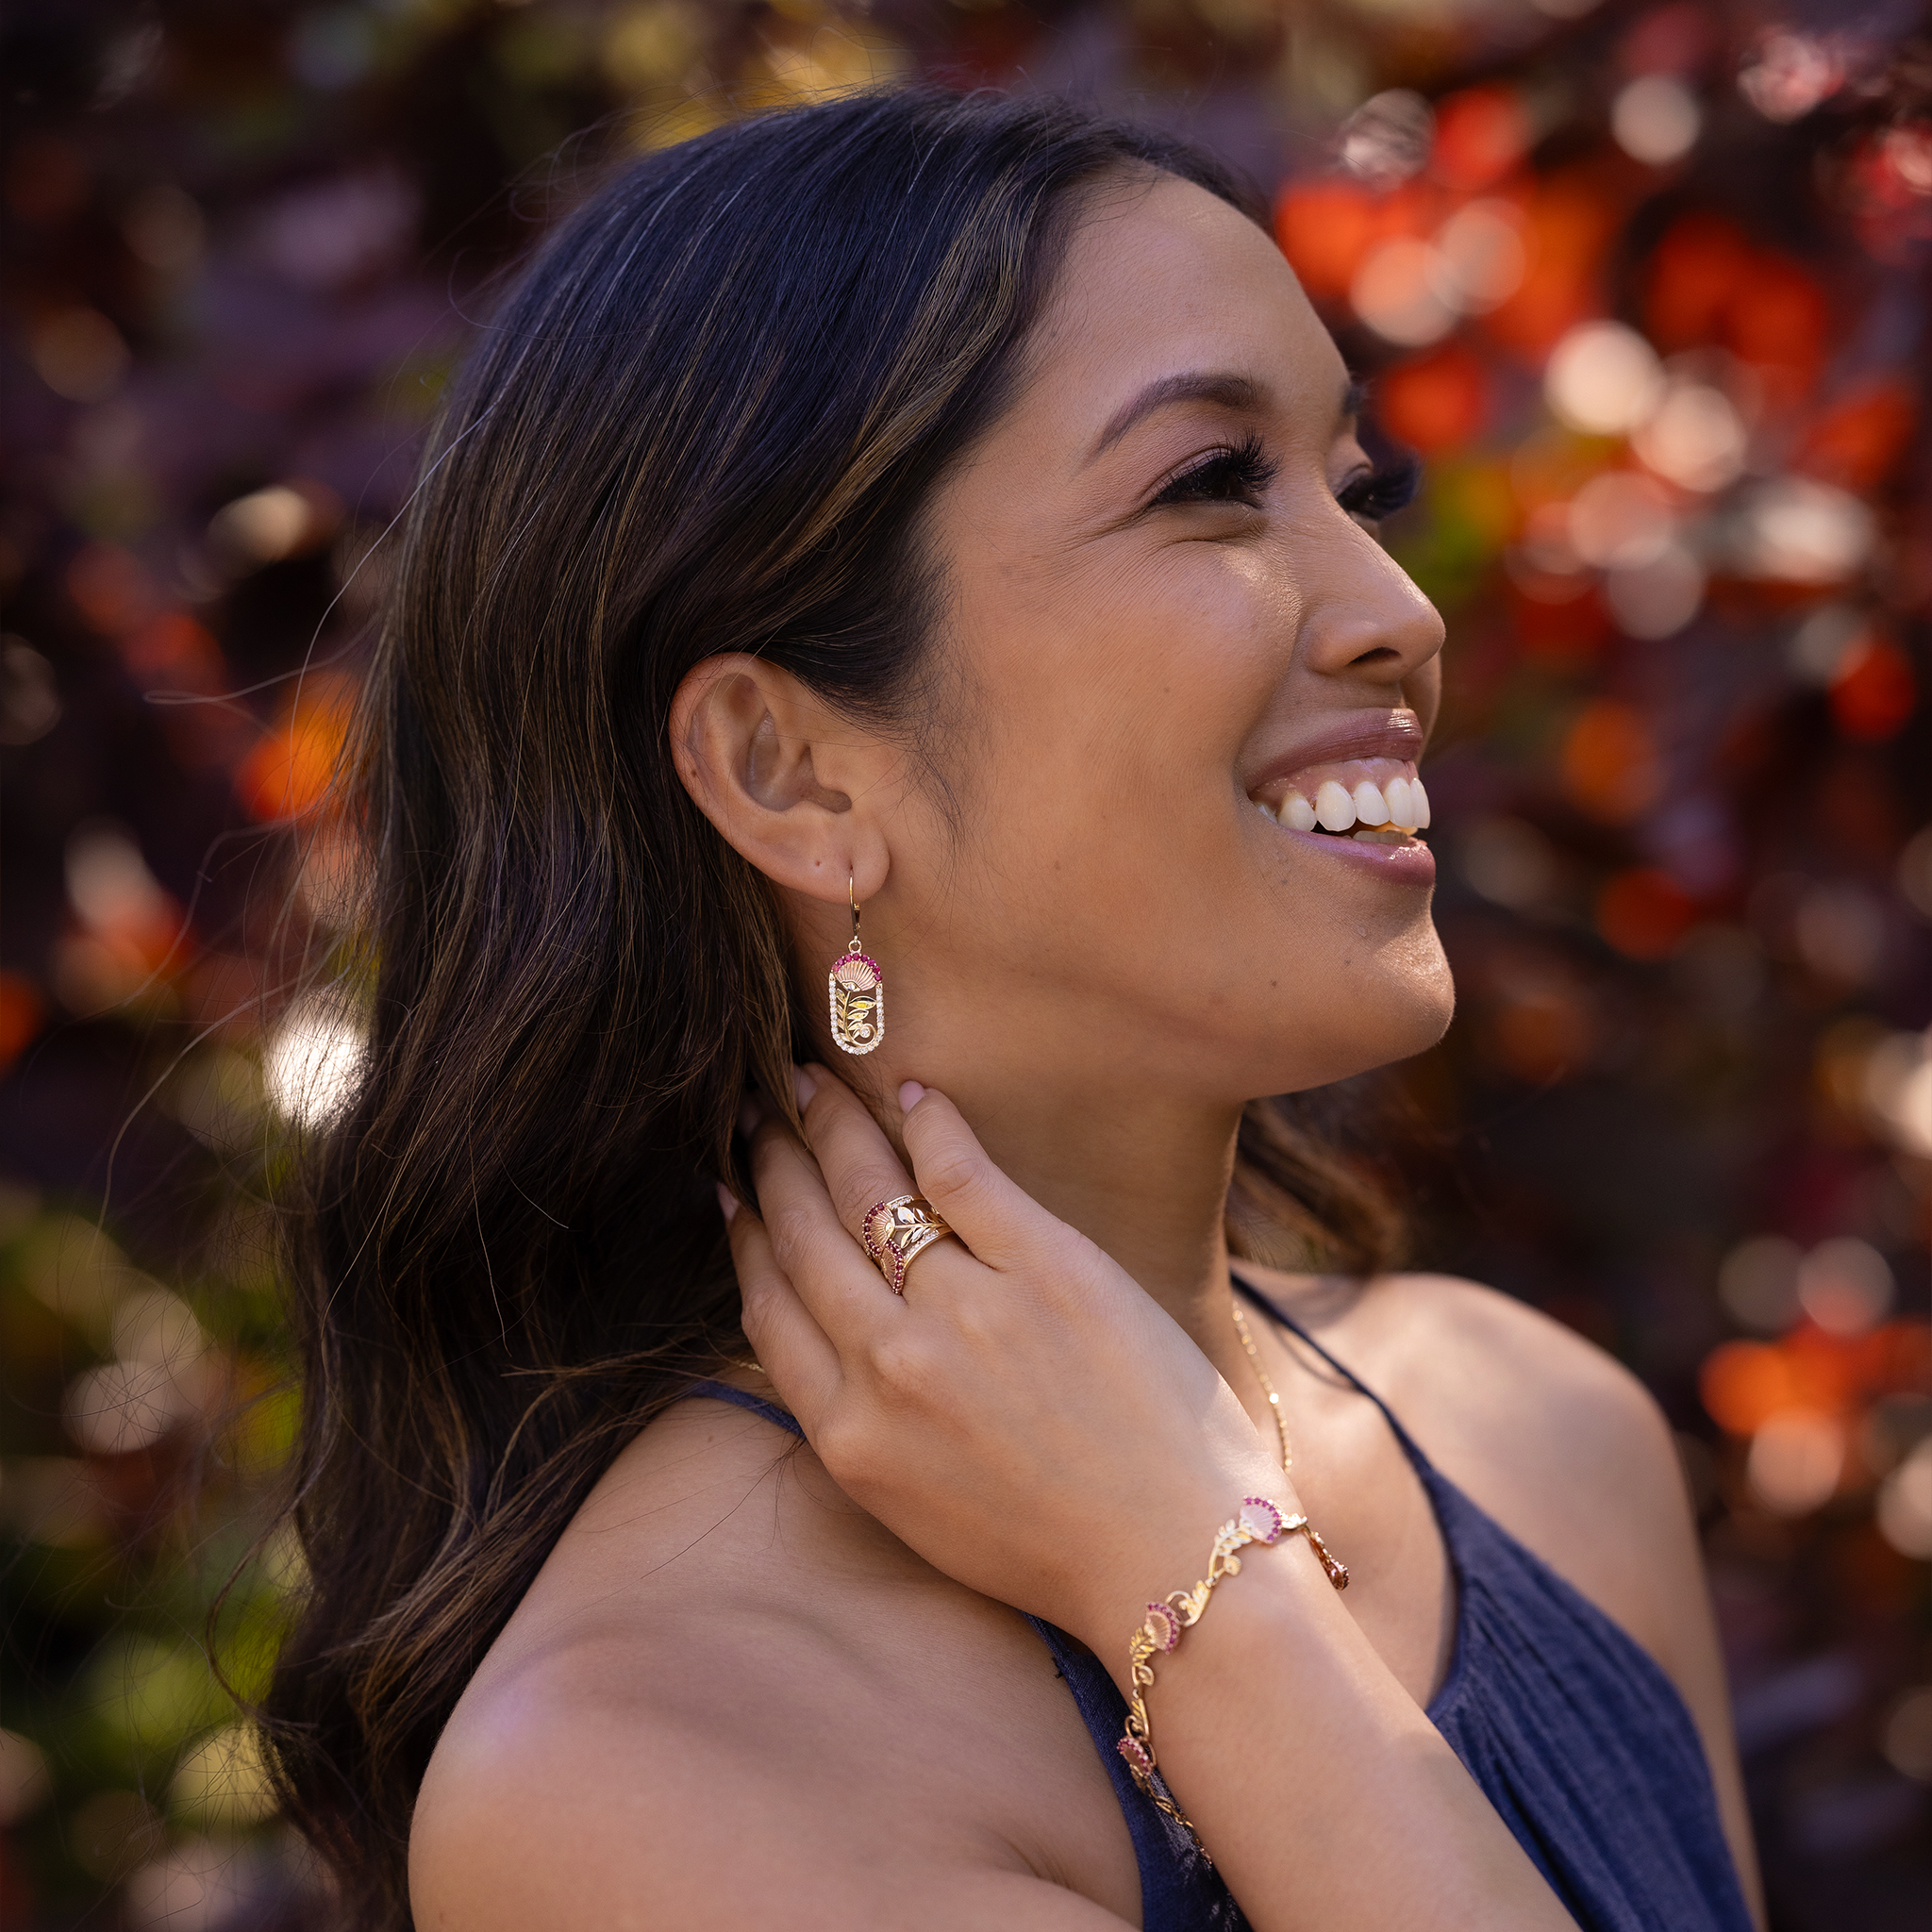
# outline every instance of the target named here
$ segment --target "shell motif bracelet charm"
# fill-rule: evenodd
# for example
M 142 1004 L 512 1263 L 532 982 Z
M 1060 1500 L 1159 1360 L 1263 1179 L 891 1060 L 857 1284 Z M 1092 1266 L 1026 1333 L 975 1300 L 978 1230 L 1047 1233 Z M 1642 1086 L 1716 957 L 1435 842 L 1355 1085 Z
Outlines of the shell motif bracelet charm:
M 1305 1514 L 1286 1515 L 1269 1498 L 1243 1497 L 1239 1512 L 1217 1531 L 1206 1576 L 1191 1590 L 1172 1592 L 1165 1600 L 1147 1604 L 1147 1617 L 1132 1637 L 1129 1654 L 1131 1693 L 1124 1734 L 1116 1746 L 1139 1788 L 1164 1812 L 1193 1833 L 1193 1826 L 1174 1803 L 1158 1775 L 1144 1697 L 1155 1682 L 1153 1657 L 1175 1650 L 1183 1633 L 1199 1621 L 1219 1581 L 1241 1573 L 1240 1550 L 1252 1543 L 1271 1545 L 1295 1533 L 1305 1534 L 1336 1590 L 1346 1588 L 1349 1572 L 1329 1552 Z

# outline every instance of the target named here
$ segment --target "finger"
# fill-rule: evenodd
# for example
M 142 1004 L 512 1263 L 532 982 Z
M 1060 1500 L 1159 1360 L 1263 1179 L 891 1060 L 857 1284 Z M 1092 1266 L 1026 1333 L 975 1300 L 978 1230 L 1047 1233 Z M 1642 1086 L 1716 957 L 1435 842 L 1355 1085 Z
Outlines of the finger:
M 729 1220 L 727 1235 L 742 1298 L 742 1327 L 760 1368 L 769 1375 L 784 1403 L 809 1436 L 835 1397 L 841 1375 L 837 1351 L 779 1267 L 766 1226 L 758 1216 L 741 1206 Z
M 767 1232 L 777 1265 L 842 1358 L 869 1344 L 902 1306 L 858 1241 L 841 1222 L 818 1165 L 783 1120 L 773 1113 L 752 1137 L 752 1169 Z
M 798 1071 L 797 1092 L 808 1143 L 822 1172 L 842 1224 L 863 1241 L 866 1215 L 878 1204 L 917 1191 L 912 1179 L 887 1137 L 851 1090 L 830 1070 L 815 1065 Z
M 1041 1243 L 1062 1226 L 991 1160 L 958 1109 L 941 1093 L 927 1088 L 920 1091 L 906 1113 L 903 1135 L 921 1191 L 981 1262 L 997 1269 L 1014 1267 L 1038 1255 Z M 902 1089 L 902 1101 L 912 1096 Z

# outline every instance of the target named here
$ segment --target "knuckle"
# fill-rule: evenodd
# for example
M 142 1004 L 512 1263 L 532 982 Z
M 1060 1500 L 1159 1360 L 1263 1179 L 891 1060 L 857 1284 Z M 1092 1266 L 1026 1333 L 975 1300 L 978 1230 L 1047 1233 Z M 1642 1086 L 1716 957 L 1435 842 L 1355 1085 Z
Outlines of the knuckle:
M 747 1292 L 741 1311 L 740 1325 L 746 1341 L 755 1355 L 762 1355 L 762 1343 L 770 1340 L 772 1332 L 768 1326 L 769 1304 Z
M 937 1381 L 939 1367 L 932 1346 L 923 1338 L 911 1333 L 891 1333 L 873 1341 L 868 1350 L 868 1365 L 874 1381 L 885 1394 L 902 1401 L 920 1398 L 929 1392 Z
M 868 1488 L 883 1461 L 875 1432 L 862 1418 L 848 1409 L 820 1421 L 812 1446 L 822 1463 L 841 1488 L 856 1497 Z
M 874 1169 L 867 1169 L 849 1176 L 841 1188 L 841 1219 L 855 1230 L 860 1226 L 861 1218 L 875 1205 L 908 1191 L 905 1184 L 897 1174 Z
M 789 1257 L 808 1257 L 815 1243 L 816 1230 L 813 1216 L 804 1207 L 789 1204 L 776 1209 L 766 1225 L 774 1249 L 779 1256 Z
M 976 1201 L 986 1189 L 985 1163 L 967 1149 L 953 1144 L 941 1149 L 927 1164 L 924 1176 L 926 1193 L 935 1198 L 942 1197 L 953 1203 Z
M 998 1353 L 1006 1341 L 1010 1323 L 1012 1304 L 1010 1300 L 991 1301 L 976 1296 L 967 1296 L 955 1303 L 948 1311 L 951 1327 L 961 1342 L 970 1350 L 982 1356 Z

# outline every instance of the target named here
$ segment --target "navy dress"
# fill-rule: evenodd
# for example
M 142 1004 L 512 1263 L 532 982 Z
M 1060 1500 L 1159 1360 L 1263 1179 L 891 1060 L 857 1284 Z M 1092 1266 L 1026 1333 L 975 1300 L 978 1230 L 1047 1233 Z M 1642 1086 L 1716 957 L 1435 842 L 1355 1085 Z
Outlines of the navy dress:
M 1458 1597 L 1452 1665 L 1427 1713 L 1584 1932 L 1753 1932 L 1697 1732 L 1677 1690 L 1641 1646 L 1437 1471 L 1381 1399 L 1258 1291 L 1238 1283 L 1262 1311 L 1294 1334 L 1382 1411 L 1424 1487 L 1445 1543 Z M 1116 1750 L 1126 1707 L 1106 1668 L 1075 1640 L 1042 1620 L 1028 1618 L 1054 1656 L 1113 1782 L 1140 1862 L 1144 1932 L 1238 1932 L 1247 1922 L 1204 1852 L 1136 1787 Z M 750 1409 L 799 1435 L 790 1414 L 744 1391 L 708 1381 L 691 1390 Z

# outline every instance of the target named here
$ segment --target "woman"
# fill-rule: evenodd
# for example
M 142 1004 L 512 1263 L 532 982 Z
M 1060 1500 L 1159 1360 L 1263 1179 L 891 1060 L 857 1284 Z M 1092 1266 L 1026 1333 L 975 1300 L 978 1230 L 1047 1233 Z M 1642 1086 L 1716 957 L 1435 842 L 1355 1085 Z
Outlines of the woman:
M 1385 1274 L 1377 1203 L 1272 1093 L 1301 1093 L 1430 1044 L 1450 1015 L 1415 766 L 1437 705 L 1441 621 L 1371 534 L 1403 487 L 1364 455 L 1345 371 L 1244 192 L 1199 154 L 1047 105 L 900 92 L 763 117 L 632 165 L 563 225 L 492 323 L 447 408 L 416 501 L 357 770 L 371 865 L 371 1044 L 359 1094 L 317 1152 L 301 1258 L 308 1378 L 299 1515 L 314 1591 L 269 1702 L 288 1796 L 366 1926 L 490 1927 L 1747 1927 L 1751 1862 L 1712 1633 L 1668 1433 L 1636 1385 L 1593 1349 L 1473 1285 Z M 1323 1276 L 1263 1267 L 1266 1254 L 1326 1257 Z

